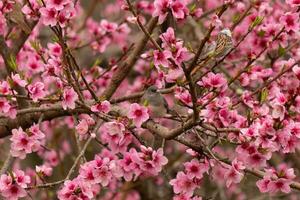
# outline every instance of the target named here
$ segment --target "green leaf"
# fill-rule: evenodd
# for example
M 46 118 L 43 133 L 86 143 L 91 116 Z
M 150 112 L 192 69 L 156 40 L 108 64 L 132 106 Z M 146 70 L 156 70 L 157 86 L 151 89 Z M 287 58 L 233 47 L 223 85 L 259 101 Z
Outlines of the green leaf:
M 31 40 L 30 43 L 32 48 L 37 52 L 41 51 L 40 50 L 40 43 L 36 40 Z
M 266 32 L 262 30 L 261 29 L 258 33 L 259 38 L 260 37 L 264 37 L 264 36 Z
M 154 62 L 150 62 L 149 66 L 150 64 L 150 69 L 154 69 L 155 67 Z
M 285 48 L 280 45 L 279 44 L 278 52 L 278 56 L 281 57 L 285 55 L 286 53 L 286 52 Z
M 197 7 L 196 4 L 192 4 L 190 8 L 190 12 L 193 12 L 196 8 Z
M 235 23 L 239 20 L 240 16 L 240 14 L 235 14 L 233 17 L 233 23 Z
M 101 63 L 102 62 L 100 58 L 97 58 L 94 62 L 92 66 L 99 66 Z
M 52 42 L 56 43 L 57 42 L 58 43 L 59 42 L 59 38 L 55 35 L 51 38 Z
M 262 88 L 262 92 L 261 90 L 259 97 L 260 95 L 260 102 L 261 104 L 265 102 L 267 99 L 268 94 L 268 90 L 269 89 L 265 88 L 263 90 Z
M 253 22 L 251 23 L 250 28 L 251 29 L 252 29 L 257 26 L 261 24 L 264 18 L 264 17 L 257 16 Z
M 14 55 L 10 54 L 8 62 L 10 68 L 14 71 L 18 70 L 17 69 L 17 66 L 16 59 Z
M 146 98 L 143 103 L 143 106 L 147 107 L 149 104 L 148 100 Z
M 194 51 L 190 42 L 187 43 L 187 48 L 190 52 L 195 53 L 195 51 Z

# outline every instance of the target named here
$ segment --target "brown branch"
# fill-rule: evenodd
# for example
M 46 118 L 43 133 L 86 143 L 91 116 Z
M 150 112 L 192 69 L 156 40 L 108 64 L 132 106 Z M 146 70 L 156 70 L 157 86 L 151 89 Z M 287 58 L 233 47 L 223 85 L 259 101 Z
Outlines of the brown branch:
M 67 116 L 71 115 L 75 113 L 91 113 L 91 111 L 85 108 L 83 108 L 79 107 L 73 110 L 63 110 L 63 108 L 59 105 L 55 105 L 52 107 L 48 108 L 48 110 L 44 108 L 40 108 L 40 110 L 36 110 L 38 111 L 33 113 L 32 112 L 20 115 L 19 115 L 14 119 L 8 118 L 0 119 L 0 138 L 6 137 L 7 136 L 11 134 L 11 130 L 16 128 L 21 127 L 24 129 L 29 128 L 33 123 L 37 123 L 42 114 L 44 114 L 43 120 L 41 121 L 47 121 L 60 117 Z M 43 109 L 45 109 L 44 113 Z M 21 112 L 23 111 L 18 111 Z
M 145 35 L 142 36 L 142 37 L 135 47 L 133 51 L 124 64 L 118 67 L 116 71 L 113 75 L 108 88 L 106 88 L 102 95 L 104 97 L 109 100 L 115 92 L 119 86 L 126 77 L 138 59 L 140 54 L 141 54 L 146 44 L 149 39 L 149 37 Z M 155 17 L 150 20 L 148 28 L 148 32 L 151 33 L 154 29 L 157 23 L 158 19 L 159 18 Z
M 252 2 L 249 7 L 247 9 L 243 14 L 243 15 L 240 16 L 238 20 L 234 23 L 230 29 L 232 32 L 233 32 L 236 27 L 242 22 L 249 13 L 249 12 L 252 8 L 253 7 Z
M 158 44 L 151 36 L 151 35 L 144 26 L 141 22 L 138 15 L 135 11 L 132 4 L 131 5 L 130 0 L 126 0 L 126 1 L 128 5 L 129 9 L 136 19 L 137 21 L 137 23 L 142 32 L 144 32 L 144 34 L 148 37 L 151 42 L 159 51 L 163 51 L 163 50 Z

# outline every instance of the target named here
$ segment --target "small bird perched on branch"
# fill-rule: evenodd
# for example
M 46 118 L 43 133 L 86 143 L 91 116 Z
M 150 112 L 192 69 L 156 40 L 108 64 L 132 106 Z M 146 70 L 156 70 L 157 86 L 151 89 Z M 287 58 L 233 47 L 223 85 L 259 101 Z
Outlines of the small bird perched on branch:
M 148 107 L 150 112 L 150 116 L 152 119 L 165 117 L 169 110 L 168 105 L 165 99 L 157 90 L 158 90 L 156 86 L 151 86 L 146 89 L 146 90 L 140 101 L 140 103 Z M 162 146 L 164 142 L 164 139 L 158 135 L 156 134 L 155 134 L 153 140 L 154 138 L 152 146 L 156 149 Z
M 192 70 L 191 75 L 194 75 L 203 65 L 207 64 L 207 62 L 213 59 L 218 60 L 222 58 L 231 50 L 233 46 L 232 35 L 231 31 L 229 29 L 225 28 L 218 33 L 216 41 L 214 41 L 210 44 L 205 46 L 203 52 L 198 60 L 198 65 Z
M 169 110 L 168 105 L 165 99 L 157 90 L 158 90 L 156 86 L 151 86 L 147 88 L 144 94 L 141 99 L 141 104 L 145 105 L 149 108 L 150 112 L 150 117 L 154 119 L 155 118 L 160 118 L 165 117 Z

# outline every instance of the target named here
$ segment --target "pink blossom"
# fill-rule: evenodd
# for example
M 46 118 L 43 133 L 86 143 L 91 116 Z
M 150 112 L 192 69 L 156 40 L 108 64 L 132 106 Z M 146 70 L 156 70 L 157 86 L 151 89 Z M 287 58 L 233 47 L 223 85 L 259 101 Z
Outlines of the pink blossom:
M 80 121 L 76 127 L 76 131 L 79 135 L 79 139 L 81 140 L 86 138 L 87 137 L 86 133 L 87 134 L 89 128 L 88 124 L 86 120 L 80 120 Z
M 203 173 L 208 172 L 209 168 L 210 167 L 206 164 L 202 163 L 201 164 L 198 160 L 194 159 L 192 161 L 185 163 L 184 164 L 187 175 L 190 179 L 196 178 L 201 179 L 203 177 Z
M 175 91 L 175 97 L 185 104 L 191 106 L 192 104 L 192 99 L 190 94 L 189 91 L 182 88 L 177 88 Z
M 7 30 L 7 25 L 5 15 L 4 17 L 3 13 L 0 13 L 0 35 L 4 35 L 5 33 L 6 28 Z
M 189 11 L 185 4 L 187 2 L 184 0 L 174 0 L 176 1 L 171 1 L 171 5 L 170 7 L 172 11 L 173 16 L 177 19 L 183 19 L 188 15 Z
M 174 29 L 171 27 L 169 27 L 166 32 L 161 34 L 160 36 L 160 40 L 161 39 L 163 43 L 162 46 L 163 48 L 167 48 L 176 44 L 176 39 Z
M 3 197 L 5 197 L 5 199 L 12 200 L 16 200 L 23 197 L 27 196 L 27 194 L 24 188 L 26 188 L 30 182 L 30 177 L 26 175 L 25 174 L 22 170 L 15 170 L 17 171 L 13 171 L 11 175 L 2 174 L 0 178 L 0 191 Z
M 20 127 L 17 129 L 13 129 L 12 132 L 12 137 L 9 139 L 12 141 L 11 148 L 11 153 L 14 157 L 18 157 L 22 159 L 26 158 L 26 154 L 27 154 L 38 151 L 40 148 L 41 143 L 43 138 L 46 136 L 40 131 L 38 126 L 34 124 L 35 125 L 31 126 L 28 130 L 28 133 L 24 132 L 22 128 Z
M 200 85 L 212 87 L 217 88 L 219 88 L 225 85 L 227 82 L 223 75 L 219 73 L 215 74 L 211 72 L 209 72 L 206 76 L 202 78 L 202 81 L 199 81 L 198 84 Z
M 183 68 L 177 67 L 174 69 L 170 69 L 166 75 L 165 74 L 165 78 L 166 82 L 173 83 L 177 81 L 175 80 L 177 80 L 184 75 L 184 73 L 182 69 Z
M 243 178 L 244 177 L 244 173 L 241 171 L 246 168 L 245 167 L 242 162 L 238 161 L 236 158 L 232 163 L 232 167 L 229 168 L 225 174 L 226 183 L 226 187 L 230 187 L 233 183 L 240 183 L 240 182 Z
M 25 80 L 21 79 L 20 75 L 18 74 L 12 74 L 11 79 L 12 77 L 12 79 L 15 84 L 20 86 L 21 87 L 25 87 L 27 83 Z
M 128 114 L 128 118 L 133 120 L 134 124 L 138 127 L 141 127 L 142 123 L 143 123 L 149 119 L 148 109 L 147 108 L 136 103 L 134 103 L 130 105 L 129 113 Z
M 154 10 L 153 15 L 154 17 L 158 16 L 158 20 L 159 24 L 163 23 L 163 22 L 165 19 L 168 13 L 168 9 L 170 5 L 171 1 L 169 0 L 155 0 L 154 3 Z
M 47 47 L 48 46 L 50 56 L 53 56 L 58 57 L 62 55 L 62 50 L 61 46 L 57 43 L 48 43 Z
M 40 99 L 46 96 L 46 94 L 44 90 L 44 83 L 40 82 L 36 82 L 36 83 L 31 84 L 28 86 L 28 90 L 30 94 L 30 97 L 34 100 L 32 101 L 36 102 Z
M 32 147 L 34 144 L 34 140 L 27 135 L 22 129 L 20 126 L 19 129 L 13 129 L 12 132 L 12 137 L 9 139 L 12 141 L 11 148 L 11 152 L 12 156 L 22 158 L 20 159 L 24 159 L 27 156 L 25 155 L 32 152 Z
M 13 172 L 14 178 L 14 179 L 18 185 L 22 187 L 22 188 L 26 188 L 27 186 L 31 181 L 30 182 L 30 177 L 26 175 L 25 174 L 22 170 L 17 170 Z
M 12 185 L 13 181 L 12 177 L 6 174 L 2 174 L 0 177 L 0 191 L 1 191 L 9 189 L 10 186 Z
M 38 73 L 43 71 L 44 70 L 44 66 L 40 59 L 39 59 L 35 57 L 34 57 L 29 60 L 28 61 L 27 66 L 30 71 L 34 73 Z
M 298 20 L 299 22 L 299 17 L 297 13 L 294 13 L 288 12 L 286 13 L 282 16 L 280 18 L 280 22 L 285 26 L 285 30 L 290 31 L 297 31 L 299 29 L 299 25 Z
M 177 172 L 176 178 L 171 180 L 170 183 L 173 187 L 173 190 L 175 194 L 183 193 L 188 195 L 191 196 L 192 196 L 193 193 L 197 186 L 193 181 L 194 180 L 189 179 L 187 175 L 183 172 L 179 172 L 178 174 Z
M 16 200 L 20 198 L 28 196 L 27 195 L 27 194 L 25 190 L 26 189 L 24 189 L 19 186 L 15 184 L 14 184 L 6 190 L 4 190 L 2 191 L 2 195 L 8 200 Z
M 56 9 L 52 8 L 50 8 L 42 7 L 41 9 L 40 7 L 41 19 L 42 23 L 46 26 L 50 25 L 51 26 L 55 26 L 57 24 L 57 20 L 56 18 L 58 14 L 58 11 Z
M 94 197 L 93 190 L 96 189 L 99 193 L 100 187 L 94 188 L 96 186 L 84 183 L 81 179 L 77 178 L 76 178 L 72 180 L 66 180 L 64 183 L 64 185 L 61 190 L 58 191 L 58 198 L 61 200 L 83 199 L 91 199 Z
M 181 66 L 182 63 L 191 59 L 193 56 L 187 49 L 186 47 L 182 47 L 182 44 L 181 43 L 177 43 L 175 47 L 176 49 L 177 47 L 176 51 L 176 55 L 174 56 L 175 62 L 178 66 Z
M 106 133 L 112 136 L 116 135 L 123 136 L 123 135 L 125 131 L 125 126 L 121 123 L 116 122 L 112 121 L 114 122 L 107 122 L 102 125 L 100 129 L 100 130 L 102 133 Z
M 79 177 L 91 184 L 99 184 L 99 183 L 103 186 L 107 186 L 113 177 L 112 171 L 110 169 L 110 160 L 107 158 L 103 158 L 99 155 L 96 155 L 94 160 L 88 162 L 81 166 L 80 170 L 80 174 Z
M 64 5 L 68 4 L 70 1 L 71 0 L 48 0 L 47 3 L 47 7 L 49 8 L 53 8 L 57 10 L 58 11 L 62 10 L 63 8 L 64 10 Z
M 286 3 L 290 5 L 292 7 L 296 7 L 300 5 L 300 0 L 286 0 Z
M 105 100 L 106 101 L 103 101 L 97 104 L 92 106 L 91 109 L 91 111 L 95 112 L 99 112 L 108 113 L 110 110 L 111 105 L 109 101 Z
M 291 191 L 291 189 L 289 185 L 290 185 L 290 181 L 285 180 L 280 178 L 281 179 L 279 179 L 275 181 L 271 181 L 268 185 L 268 189 L 271 193 L 275 193 L 279 191 L 286 193 L 290 193 Z
M 11 108 L 11 106 L 7 100 L 5 99 L 0 99 L 0 111 L 4 113 L 8 113 Z
M 78 96 L 76 92 L 75 92 L 73 88 L 66 88 L 68 89 L 64 89 L 63 96 L 62 106 L 65 111 L 67 108 L 72 109 L 74 109 L 76 105 L 75 103 L 77 99 L 78 101 Z
M 268 192 L 275 193 L 279 191 L 286 193 L 290 193 L 291 190 L 290 185 L 295 177 L 294 171 L 292 168 L 288 168 L 286 165 L 282 164 L 278 166 L 276 170 L 272 168 L 271 169 L 267 169 L 265 174 L 262 180 L 259 180 L 256 184 L 262 193 L 263 192 Z
M 59 156 L 56 151 L 52 150 L 50 151 L 48 151 L 44 154 L 45 158 L 47 164 L 53 167 L 57 166 L 59 163 L 59 159 L 58 155 Z
M 192 16 L 196 18 L 200 18 L 203 13 L 203 9 L 201 8 L 197 8 L 193 10 L 192 10 L 190 14 Z
M 292 69 L 298 79 L 300 80 L 300 67 L 297 65 L 292 68 L 294 69 Z
M 11 93 L 10 88 L 10 87 L 7 81 L 0 81 L 0 90 L 1 94 L 10 94 Z
M 33 124 L 28 130 L 29 133 L 31 138 L 38 140 L 44 139 L 45 138 L 45 134 L 41 131 L 38 124 Z
M 272 117 L 276 119 L 278 119 L 283 120 L 285 115 L 285 111 L 286 111 L 284 106 L 282 105 L 276 104 L 278 105 L 273 105 Z
M 169 62 L 168 59 L 171 58 L 172 54 L 167 50 L 163 50 L 165 51 L 161 52 L 157 50 L 155 50 L 154 52 L 153 50 L 154 60 L 154 65 L 158 68 L 160 68 L 160 66 L 164 67 L 168 67 L 169 66 Z
M 213 26 L 220 27 L 224 24 L 223 23 L 217 15 L 213 15 L 212 18 L 212 22 Z
M 121 159 L 119 163 L 123 170 L 124 175 L 123 175 L 125 180 L 128 181 L 135 180 L 135 177 L 138 177 L 142 172 L 142 171 L 139 164 L 142 162 L 141 158 L 135 156 L 137 153 L 135 149 L 131 148 L 128 152 L 125 152 L 123 159 Z
M 166 165 L 168 163 L 168 159 L 164 156 L 164 153 L 162 148 L 157 149 L 159 150 L 153 151 L 152 155 L 152 159 L 154 164 L 156 167 L 155 171 L 156 170 L 158 172 L 162 170 L 162 166 Z
M 44 165 L 38 166 L 37 165 L 35 169 L 37 173 L 42 175 L 43 176 L 51 176 L 52 174 L 53 168 L 45 164 Z
M 270 179 L 263 179 L 258 181 L 257 180 L 256 184 L 260 191 L 260 192 L 264 193 L 269 191 L 269 190 L 268 186 L 271 181 Z
M 112 32 L 116 31 L 116 30 L 118 26 L 116 23 L 109 22 L 106 20 L 101 20 L 100 25 L 103 29 L 104 31 L 108 32 Z

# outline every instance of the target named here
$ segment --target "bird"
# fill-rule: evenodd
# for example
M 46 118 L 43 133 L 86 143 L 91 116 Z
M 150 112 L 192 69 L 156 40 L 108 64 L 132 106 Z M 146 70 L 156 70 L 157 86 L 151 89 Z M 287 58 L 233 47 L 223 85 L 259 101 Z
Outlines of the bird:
M 216 58 L 221 58 L 227 54 L 231 49 L 233 47 L 232 34 L 230 30 L 226 28 L 222 30 L 221 30 L 217 36 L 216 45 L 216 46 L 212 54 L 213 57 Z
M 193 75 L 205 64 L 207 64 L 207 62 L 213 59 L 215 60 L 219 60 L 223 58 L 232 48 L 233 47 L 232 34 L 230 30 L 231 29 L 225 28 L 219 32 L 217 36 L 216 41 L 213 41 L 211 44 L 205 45 L 203 52 L 197 62 L 198 63 L 196 67 L 192 70 L 191 75 Z
M 169 109 L 168 105 L 164 97 L 158 92 L 158 89 L 155 85 L 148 87 L 145 92 L 141 98 L 140 102 L 143 106 L 144 105 L 149 108 L 150 112 L 150 116 L 152 119 L 156 118 L 160 118 L 164 117 L 168 113 Z
M 158 118 L 162 118 L 166 116 L 169 110 L 168 104 L 167 103 L 164 97 L 158 92 L 158 88 L 154 85 L 147 88 L 140 100 L 140 104 L 141 104 L 149 108 L 150 113 L 149 114 L 151 119 L 154 120 Z M 156 133 L 153 138 L 152 147 L 156 149 L 160 148 L 164 143 L 164 139 Z

